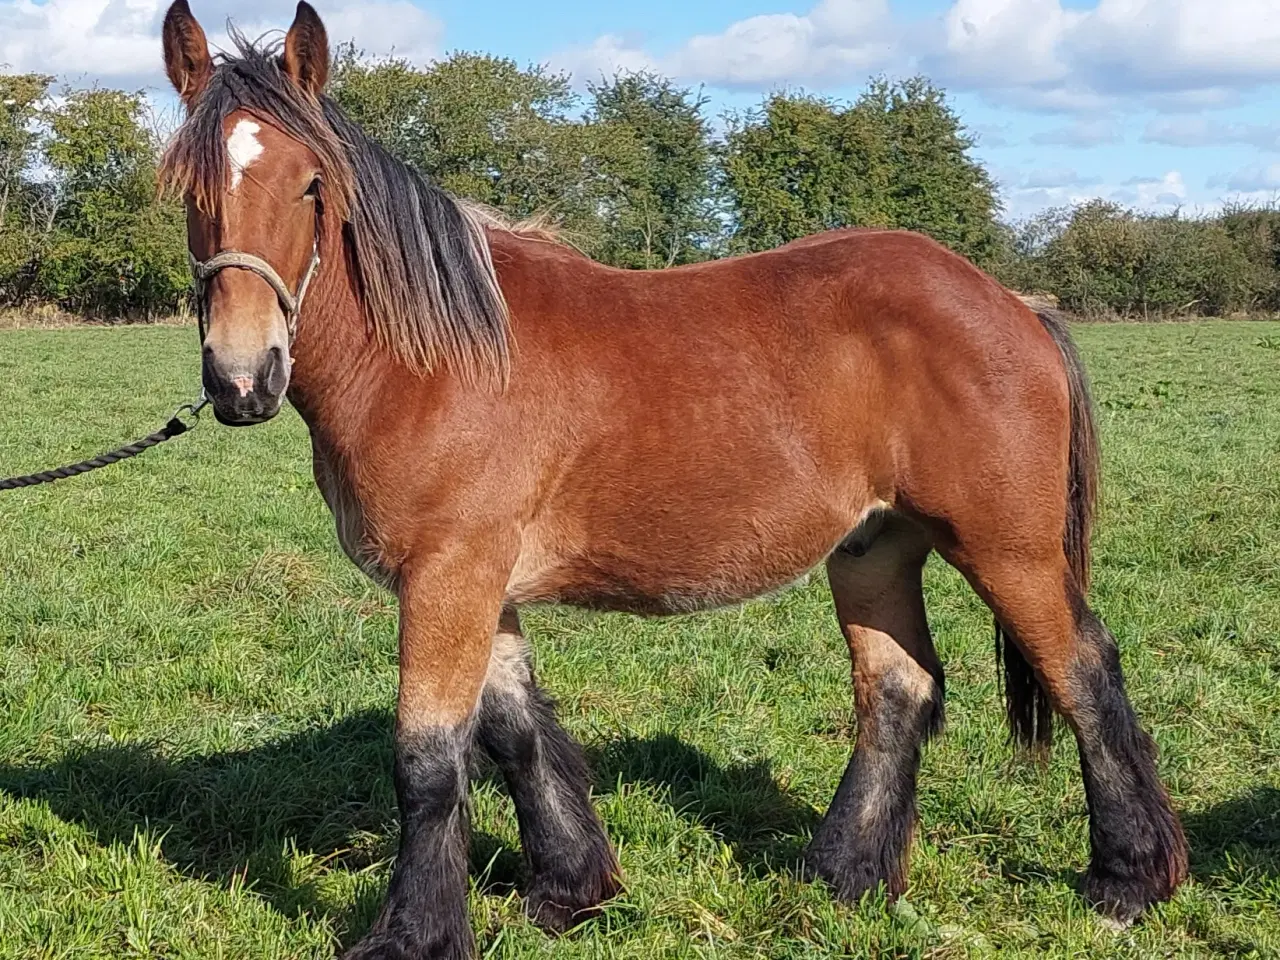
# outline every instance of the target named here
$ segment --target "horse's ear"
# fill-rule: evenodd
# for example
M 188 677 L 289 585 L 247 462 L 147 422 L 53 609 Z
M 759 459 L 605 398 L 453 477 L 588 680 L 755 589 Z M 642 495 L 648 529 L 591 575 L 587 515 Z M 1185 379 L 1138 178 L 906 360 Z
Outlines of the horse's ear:
M 328 78 L 330 61 L 327 33 L 319 16 L 313 7 L 303 0 L 298 3 L 294 21 L 286 36 L 283 55 L 283 66 L 286 73 L 307 92 L 314 96 L 319 96 Z
M 183 101 L 189 107 L 205 88 L 212 72 L 212 64 L 204 31 L 191 12 L 187 0 L 174 0 L 166 14 L 163 25 L 163 49 L 167 75 Z

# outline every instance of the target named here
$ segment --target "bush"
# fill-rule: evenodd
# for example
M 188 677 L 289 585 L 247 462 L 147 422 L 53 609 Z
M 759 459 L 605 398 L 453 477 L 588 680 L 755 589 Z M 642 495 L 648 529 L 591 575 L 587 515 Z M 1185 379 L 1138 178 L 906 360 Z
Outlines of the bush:
M 1268 209 L 1236 209 L 1218 217 L 1187 218 L 1179 214 L 1141 214 L 1098 199 L 1075 208 L 1050 210 L 1015 229 L 1008 239 L 1009 252 L 997 271 L 1005 282 L 1022 290 L 1053 293 L 1064 308 L 1088 316 L 1139 317 L 1185 315 L 1218 316 L 1275 307 L 1280 285 L 1280 215 Z
M 1280 208 L 1272 204 L 1263 206 L 1232 205 L 1225 209 L 1221 218 L 1223 225 L 1234 244 L 1241 249 L 1253 272 L 1253 282 L 1256 298 L 1255 308 L 1280 313 Z
M 148 318 L 176 311 L 187 293 L 191 281 L 186 253 L 185 227 L 180 207 L 158 204 L 141 211 L 115 237 L 90 238 L 65 229 L 55 232 L 32 264 L 36 298 L 55 303 L 65 309 L 114 318 L 139 317 Z

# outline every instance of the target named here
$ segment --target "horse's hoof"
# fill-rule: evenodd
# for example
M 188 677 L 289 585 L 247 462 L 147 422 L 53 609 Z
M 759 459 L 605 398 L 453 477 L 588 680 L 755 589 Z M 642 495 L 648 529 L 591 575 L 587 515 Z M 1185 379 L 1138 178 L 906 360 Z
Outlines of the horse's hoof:
M 525 912 L 530 919 L 549 933 L 561 935 L 602 913 L 602 904 L 617 894 L 621 888 L 616 876 L 611 874 L 588 882 L 566 882 L 562 880 L 536 880 L 525 897 Z
M 1134 923 L 1150 905 L 1170 899 L 1173 892 L 1172 886 L 1167 878 L 1135 877 L 1119 877 L 1103 871 L 1091 869 L 1085 879 L 1084 893 L 1086 898 L 1114 929 L 1124 929 Z
M 873 892 L 883 886 L 890 901 L 902 893 L 905 887 L 904 878 L 895 875 L 898 871 L 891 871 L 884 865 L 843 852 L 835 856 L 811 848 L 805 855 L 803 870 L 804 878 L 811 882 L 821 881 L 830 888 L 833 896 L 844 903 L 857 905 L 867 893 Z
M 427 941 L 409 941 L 382 933 L 371 933 L 351 947 L 343 956 L 341 960 L 472 960 L 475 956 L 474 946 L 470 941 L 456 942 L 436 939 Z

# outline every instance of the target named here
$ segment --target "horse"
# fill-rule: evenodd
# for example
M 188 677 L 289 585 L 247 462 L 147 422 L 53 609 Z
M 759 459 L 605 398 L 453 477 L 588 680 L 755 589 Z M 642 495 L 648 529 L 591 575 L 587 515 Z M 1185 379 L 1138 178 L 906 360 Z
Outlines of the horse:
M 943 727 L 944 672 L 927 627 L 921 569 L 934 551 L 959 570 L 994 614 L 1012 737 L 1033 749 L 1048 744 L 1056 711 L 1077 740 L 1090 820 L 1091 857 L 1083 892 L 1105 915 L 1125 923 L 1172 894 L 1187 875 L 1187 844 L 1155 765 L 1155 749 L 1128 701 L 1115 639 L 1086 603 L 1099 454 L 1085 372 L 1061 317 L 1037 313 L 968 261 L 917 233 L 877 230 L 835 230 L 757 254 L 658 271 L 622 271 L 456 199 L 370 141 L 324 93 L 331 58 L 322 19 L 303 1 L 282 42 L 245 41 L 214 58 L 186 0 L 175 0 L 162 24 L 165 68 L 186 110 L 160 166 L 164 183 L 184 197 L 201 324 L 202 379 L 219 422 L 240 426 L 268 421 L 288 398 L 309 427 L 316 478 L 348 557 L 399 598 L 399 680 L 394 733 L 394 779 L 401 823 L 398 853 L 381 913 L 348 957 L 469 957 L 476 949 L 466 910 L 468 761 L 477 742 L 496 761 L 513 797 L 529 873 L 525 911 L 553 933 L 573 928 L 621 891 L 620 864 L 590 800 L 588 766 L 537 682 L 518 611 L 543 602 L 658 616 L 714 608 L 778 590 L 823 563 L 850 656 L 857 732 L 850 762 L 804 856 L 804 871 L 846 902 L 882 886 L 890 898 L 903 893 L 915 823 L 920 747 Z

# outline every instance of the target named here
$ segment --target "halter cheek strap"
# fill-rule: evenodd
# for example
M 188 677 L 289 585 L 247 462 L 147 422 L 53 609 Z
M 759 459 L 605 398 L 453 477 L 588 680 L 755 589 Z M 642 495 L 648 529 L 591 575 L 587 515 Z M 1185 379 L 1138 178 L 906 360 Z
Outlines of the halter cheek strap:
M 189 260 L 194 282 L 201 342 L 206 338 L 207 290 L 209 282 L 221 271 L 228 268 L 243 269 L 255 274 L 265 281 L 276 294 L 285 317 L 290 347 L 296 339 L 298 317 L 308 288 L 320 264 L 318 242 L 313 248 L 313 254 L 296 293 L 292 292 L 271 264 L 258 256 L 234 250 L 225 250 L 204 261 L 198 261 L 189 251 Z

